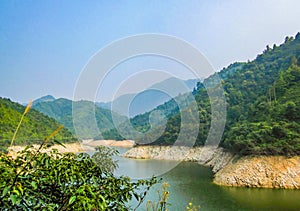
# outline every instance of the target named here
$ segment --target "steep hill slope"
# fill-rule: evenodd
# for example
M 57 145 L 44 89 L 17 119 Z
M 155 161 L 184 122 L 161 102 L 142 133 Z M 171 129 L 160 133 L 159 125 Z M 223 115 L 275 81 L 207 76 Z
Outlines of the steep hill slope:
M 60 124 L 53 119 L 48 117 L 33 109 L 31 109 L 26 115 L 20 128 L 15 141 L 15 145 L 20 145 L 39 142 L 41 141 L 55 130 Z M 13 134 L 20 120 L 21 116 L 25 109 L 25 107 L 8 99 L 0 98 L 0 128 L 1 132 L 0 137 L 1 148 L 5 149 L 8 147 L 13 136 Z M 65 127 L 54 137 L 58 140 L 65 142 L 72 142 L 78 139 L 69 131 Z

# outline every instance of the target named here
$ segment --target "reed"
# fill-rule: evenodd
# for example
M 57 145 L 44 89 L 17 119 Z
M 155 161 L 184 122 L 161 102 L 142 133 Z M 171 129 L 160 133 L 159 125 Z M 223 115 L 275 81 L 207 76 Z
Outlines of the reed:
M 16 138 L 16 135 L 20 127 L 25 116 L 29 111 L 32 105 L 32 100 L 30 100 L 25 109 L 23 113 L 16 129 L 13 135 L 10 146 L 11 148 Z

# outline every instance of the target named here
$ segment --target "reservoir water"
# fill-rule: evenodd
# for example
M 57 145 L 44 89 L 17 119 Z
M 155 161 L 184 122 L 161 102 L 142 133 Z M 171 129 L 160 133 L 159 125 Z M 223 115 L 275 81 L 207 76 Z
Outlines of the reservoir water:
M 171 205 L 168 210 L 185 210 L 186 205 L 191 202 L 195 205 L 200 205 L 200 210 L 300 210 L 300 190 L 269 189 L 224 187 L 213 184 L 213 175 L 210 168 L 199 165 L 195 163 L 187 162 L 181 162 L 174 168 L 175 162 L 158 160 L 141 160 L 129 159 L 118 157 L 119 169 L 114 173 L 117 175 L 127 175 L 133 177 L 140 175 L 144 178 L 148 176 L 154 175 L 162 169 L 166 169 L 169 166 L 174 167 L 169 171 L 159 176 L 163 182 L 167 182 L 170 186 L 168 190 L 170 193 L 170 197 L 168 201 Z M 148 200 L 157 201 L 157 190 L 161 190 L 161 185 L 157 184 L 151 189 L 144 204 L 140 206 L 138 210 L 146 210 L 146 203 Z M 122 154 L 126 149 L 119 149 Z

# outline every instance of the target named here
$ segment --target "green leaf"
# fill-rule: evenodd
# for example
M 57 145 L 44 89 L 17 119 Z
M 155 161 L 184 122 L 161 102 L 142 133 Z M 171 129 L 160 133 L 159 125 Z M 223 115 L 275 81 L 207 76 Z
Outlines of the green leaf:
M 139 201 L 140 199 L 139 193 L 138 195 L 135 191 L 133 194 L 136 200 Z
M 34 190 L 37 189 L 37 185 L 35 181 L 32 181 L 31 183 L 31 187 L 32 186 Z
M 17 196 L 12 194 L 11 196 L 10 194 L 10 198 L 11 200 L 13 205 L 16 204 L 17 198 Z
M 75 202 L 76 198 L 76 196 L 72 196 L 69 200 L 69 205 Z
M 59 141 L 55 139 L 54 138 L 54 142 L 59 145 L 63 146 L 65 148 L 67 147 L 62 143 Z
M 4 188 L 2 193 L 2 197 L 6 196 L 6 195 L 10 189 L 10 187 L 8 186 Z

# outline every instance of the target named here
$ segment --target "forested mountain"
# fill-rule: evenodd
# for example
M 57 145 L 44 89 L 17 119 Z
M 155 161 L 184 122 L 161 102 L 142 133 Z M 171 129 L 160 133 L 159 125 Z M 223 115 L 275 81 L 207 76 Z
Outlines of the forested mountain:
M 266 50 L 253 61 L 248 63 L 239 71 L 224 81 L 223 86 L 228 97 L 228 107 L 227 128 L 224 139 L 224 146 L 241 154 L 282 154 L 287 155 L 300 154 L 300 128 L 299 119 L 287 118 L 286 113 L 291 104 L 293 105 L 294 113 L 299 113 L 299 92 L 293 90 L 299 90 L 300 81 L 299 78 L 300 74 L 299 70 L 300 58 L 300 34 L 298 33 L 295 38 L 291 37 L 286 37 L 285 42 L 279 46 L 274 45 L 271 49 L 268 45 Z
M 15 142 L 16 145 L 20 145 L 39 142 L 52 133 L 60 124 L 53 119 L 48 117 L 33 109 L 31 109 L 26 115 L 18 132 Z M 0 136 L 1 150 L 6 149 L 9 145 L 13 136 L 15 130 L 18 124 L 25 109 L 25 107 L 8 99 L 0 98 L 0 126 L 1 132 Z M 58 140 L 65 142 L 70 142 L 78 140 L 72 133 L 65 128 L 61 128 L 63 129 L 54 137 Z
M 75 135 L 75 130 L 73 122 L 72 110 L 72 106 L 76 106 L 80 111 L 77 115 L 78 115 L 78 126 L 80 129 L 80 135 L 79 133 L 80 138 L 97 138 L 95 137 L 101 138 L 101 136 L 90 128 L 91 122 L 91 111 L 95 110 L 95 114 L 96 120 L 100 133 L 108 130 L 114 128 L 114 126 L 112 118 L 112 114 L 121 121 L 124 117 L 121 116 L 107 109 L 104 109 L 97 106 L 92 102 L 88 101 L 78 101 L 73 103 L 73 101 L 65 98 L 62 98 L 49 101 L 43 101 L 33 104 L 33 108 L 48 116 L 53 118 L 68 129 Z
M 235 63 L 217 73 L 221 77 L 227 104 L 227 118 L 225 130 L 221 145 L 226 148 L 242 155 L 253 154 L 280 154 L 287 155 L 300 154 L 300 123 L 299 119 L 300 109 L 299 96 L 300 72 L 300 34 L 298 33 L 295 38 L 291 37 L 286 37 L 285 42 L 279 46 L 274 45 L 271 49 L 268 45 L 263 53 L 259 55 L 252 61 L 245 63 Z M 199 136 L 198 134 L 196 145 L 201 145 L 205 143 L 210 125 L 211 115 L 209 99 L 205 88 L 214 89 L 213 84 L 208 83 L 214 75 L 204 81 L 205 86 L 199 82 L 193 92 L 198 105 L 200 119 Z M 166 145 L 173 144 L 177 138 L 180 131 L 180 112 L 187 112 L 189 108 L 179 111 L 175 102 L 172 100 L 156 108 L 164 111 L 169 118 L 166 127 L 164 134 L 152 144 Z M 136 128 L 141 131 L 147 131 L 149 128 L 149 113 L 134 117 L 131 121 Z M 111 134 L 116 134 L 116 131 L 111 131 Z

